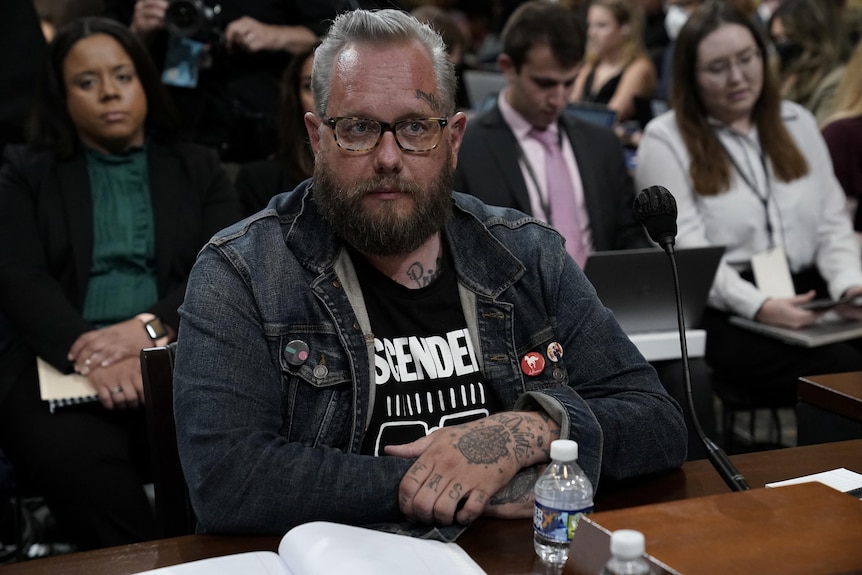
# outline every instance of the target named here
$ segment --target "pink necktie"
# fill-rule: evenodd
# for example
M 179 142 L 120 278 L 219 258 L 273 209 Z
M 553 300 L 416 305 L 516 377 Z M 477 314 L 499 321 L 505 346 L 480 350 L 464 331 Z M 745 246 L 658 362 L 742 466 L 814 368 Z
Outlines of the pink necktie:
M 587 258 L 587 252 L 583 244 L 581 220 L 575 197 L 575 192 L 571 175 L 565 163 L 557 133 L 553 133 L 549 130 L 540 131 L 533 128 L 529 134 L 542 144 L 545 152 L 545 164 L 549 213 L 550 223 L 565 237 L 567 250 L 579 266 L 583 267 Z

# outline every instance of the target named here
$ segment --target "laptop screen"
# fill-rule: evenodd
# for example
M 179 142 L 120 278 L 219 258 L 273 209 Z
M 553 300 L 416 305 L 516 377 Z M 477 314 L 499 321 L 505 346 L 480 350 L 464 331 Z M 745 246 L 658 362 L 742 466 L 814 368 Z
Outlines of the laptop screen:
M 584 267 L 585 274 L 595 288 L 603 304 L 613 312 L 617 321 L 627 334 L 669 331 L 677 331 L 677 312 L 672 270 L 668 256 L 662 249 L 625 250 L 598 252 L 590 255 Z M 719 247 L 676 249 L 675 254 L 679 274 L 686 328 L 695 328 L 700 323 L 715 274 L 725 248 Z
M 605 106 L 591 103 L 581 102 L 571 102 L 567 104 L 565 111 L 570 114 L 584 121 L 608 127 L 613 127 L 616 120 L 616 111 L 610 109 Z

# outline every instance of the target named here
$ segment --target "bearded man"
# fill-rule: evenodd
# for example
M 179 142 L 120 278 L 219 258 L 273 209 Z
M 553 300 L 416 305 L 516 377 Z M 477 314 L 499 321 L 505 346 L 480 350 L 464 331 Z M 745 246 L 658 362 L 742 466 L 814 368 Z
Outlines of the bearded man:
M 455 79 L 441 39 L 431 28 L 397 10 L 355 11 L 339 15 L 316 53 L 312 77 L 316 111 L 305 116 L 316 164 L 314 178 L 273 199 L 265 210 L 216 235 L 201 253 L 192 273 L 181 316 L 175 373 L 175 408 L 180 453 L 200 531 L 279 534 L 304 521 L 327 520 L 450 539 L 480 515 L 526 519 L 532 515 L 532 484 L 549 458 L 550 441 L 563 436 L 579 442 L 579 462 L 596 486 L 600 477 L 619 479 L 676 468 L 685 460 L 685 428 L 679 406 L 665 393 L 654 372 L 606 310 L 552 228 L 517 211 L 493 207 L 450 189 L 466 119 L 454 109 Z

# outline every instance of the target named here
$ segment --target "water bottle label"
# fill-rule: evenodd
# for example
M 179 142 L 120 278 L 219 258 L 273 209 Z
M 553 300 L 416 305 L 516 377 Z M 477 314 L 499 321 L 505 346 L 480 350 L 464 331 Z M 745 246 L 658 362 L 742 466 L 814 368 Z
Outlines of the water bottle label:
M 593 508 L 592 505 L 588 507 L 575 511 L 567 510 L 560 510 L 548 507 L 536 501 L 534 512 L 534 531 L 548 538 L 561 543 L 569 542 L 571 541 L 580 519 L 583 515 L 591 513 Z

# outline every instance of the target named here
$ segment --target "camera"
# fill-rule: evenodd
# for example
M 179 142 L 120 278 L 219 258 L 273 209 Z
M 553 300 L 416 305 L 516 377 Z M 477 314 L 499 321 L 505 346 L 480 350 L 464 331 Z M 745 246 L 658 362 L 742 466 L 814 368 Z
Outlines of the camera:
M 201 0 L 171 0 L 165 14 L 165 27 L 171 35 L 184 38 L 205 38 L 219 33 L 218 17 L 221 12 L 220 4 L 213 7 L 208 6 Z

